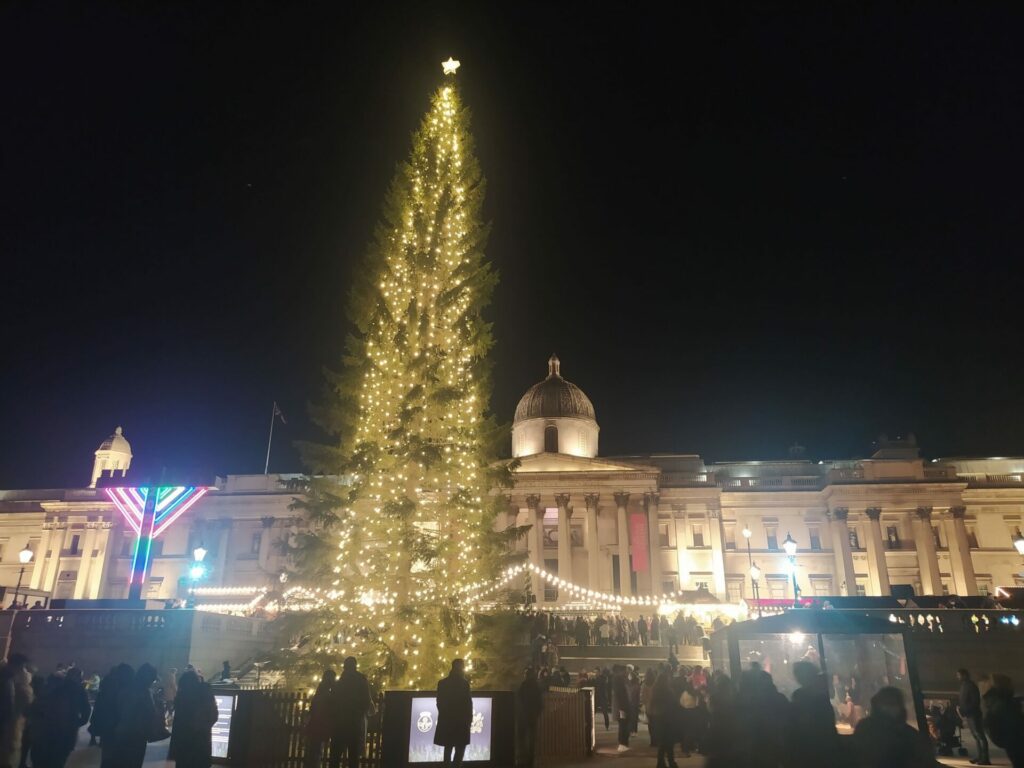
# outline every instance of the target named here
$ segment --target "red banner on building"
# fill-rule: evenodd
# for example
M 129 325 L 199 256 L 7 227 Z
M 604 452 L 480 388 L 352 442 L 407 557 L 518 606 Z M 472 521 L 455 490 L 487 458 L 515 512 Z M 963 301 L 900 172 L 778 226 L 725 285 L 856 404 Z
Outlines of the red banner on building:
M 630 514 L 630 536 L 632 547 L 632 570 L 638 573 L 647 571 L 649 567 L 648 546 L 647 515 L 640 513 Z

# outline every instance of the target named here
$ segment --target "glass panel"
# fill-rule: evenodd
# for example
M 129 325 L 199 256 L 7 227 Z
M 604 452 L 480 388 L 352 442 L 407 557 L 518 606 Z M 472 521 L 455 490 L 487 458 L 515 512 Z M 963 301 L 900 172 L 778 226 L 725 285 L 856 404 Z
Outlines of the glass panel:
M 710 653 L 713 671 L 722 671 L 731 676 L 731 667 L 728 650 L 728 645 L 725 631 L 718 631 L 711 634 Z
M 850 733 L 859 720 L 870 713 L 870 700 L 882 687 L 893 686 L 902 691 L 908 712 L 908 724 L 916 729 L 917 722 L 907 668 L 906 655 L 902 636 L 898 634 L 872 635 L 826 635 L 822 636 L 825 660 L 830 679 L 830 692 L 837 717 L 837 727 L 841 733 Z
M 739 653 L 741 670 L 749 670 L 754 663 L 759 664 L 762 670 L 770 674 L 777 689 L 789 699 L 799 686 L 791 672 L 792 664 L 798 661 L 809 661 L 820 667 L 820 660 L 817 648 L 817 635 L 794 632 L 786 634 L 765 634 L 739 639 Z

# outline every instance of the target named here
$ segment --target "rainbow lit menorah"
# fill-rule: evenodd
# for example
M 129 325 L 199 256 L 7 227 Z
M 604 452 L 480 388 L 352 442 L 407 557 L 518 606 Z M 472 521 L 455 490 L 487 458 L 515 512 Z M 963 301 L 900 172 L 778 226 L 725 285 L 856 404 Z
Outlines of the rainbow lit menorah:
M 200 486 L 145 486 L 141 487 L 116 487 L 103 489 L 110 500 L 116 506 L 136 535 L 129 585 L 129 600 L 141 601 L 151 558 L 153 542 L 202 497 L 210 488 Z

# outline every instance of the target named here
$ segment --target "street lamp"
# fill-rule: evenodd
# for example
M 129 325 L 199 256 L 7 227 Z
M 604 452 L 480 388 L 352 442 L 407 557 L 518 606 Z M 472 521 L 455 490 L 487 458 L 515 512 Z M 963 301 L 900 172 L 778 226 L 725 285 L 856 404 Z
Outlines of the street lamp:
M 195 591 L 197 582 L 204 577 L 207 571 L 206 567 L 203 563 L 208 551 L 201 544 L 193 549 L 193 556 L 194 560 L 189 570 L 189 574 L 191 585 L 190 592 L 189 607 L 194 607 L 195 597 Z
M 755 563 L 751 563 L 749 570 L 749 572 L 752 583 L 754 599 L 757 604 L 758 618 L 761 618 L 762 614 L 762 609 L 759 597 L 759 581 L 761 574 L 761 570 Z
M 32 560 L 34 553 L 27 545 L 19 553 L 19 561 L 21 566 L 14 596 L 12 603 L 16 604 L 17 602 L 22 581 L 26 566 Z
M 759 598 L 759 592 L 758 581 L 760 572 L 753 563 L 752 558 L 751 542 L 752 532 L 748 526 L 744 526 L 741 532 L 746 541 L 748 556 L 748 564 L 751 577 L 753 596 L 758 605 L 758 616 L 761 617 L 761 608 Z
M 1016 550 L 1020 555 L 1024 556 L 1024 535 L 1018 530 L 1013 540 L 1013 545 Z
M 782 546 L 788 557 L 792 579 L 794 599 L 793 600 L 793 608 L 799 607 L 799 589 L 796 576 L 796 561 L 795 557 L 798 547 L 796 542 L 792 537 L 788 531 Z

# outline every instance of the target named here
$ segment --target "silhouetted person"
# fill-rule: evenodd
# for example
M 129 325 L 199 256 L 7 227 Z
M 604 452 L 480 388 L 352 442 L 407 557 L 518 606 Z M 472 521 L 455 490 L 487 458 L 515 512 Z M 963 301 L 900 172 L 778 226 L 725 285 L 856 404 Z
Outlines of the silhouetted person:
M 373 703 L 367 678 L 357 670 L 357 660 L 353 657 L 348 657 L 344 660 L 342 674 L 333 685 L 331 697 L 331 713 L 333 724 L 331 743 L 330 768 L 339 768 L 343 753 L 346 757 L 347 768 L 357 768 L 364 751 L 367 728 L 367 716 L 373 711 Z
M 525 671 L 524 679 L 517 690 L 516 703 L 516 730 L 517 740 L 516 765 L 522 768 L 532 768 L 535 757 L 536 738 L 539 719 L 543 708 L 543 694 L 537 680 L 536 671 L 531 667 Z
M 972 680 L 968 669 L 958 669 L 957 674 L 960 685 L 957 706 L 958 713 L 967 725 L 978 747 L 978 754 L 977 759 L 970 762 L 979 765 L 991 765 L 988 744 L 982 719 L 981 696 L 977 684 Z
M 229 681 L 232 677 L 232 673 L 229 661 L 227 660 L 222 662 L 222 668 L 219 679 L 222 681 Z
M 713 673 L 709 683 L 708 692 L 709 726 L 706 750 L 707 755 L 706 768 L 731 768 L 737 764 L 737 742 L 736 689 L 728 675 L 721 671 Z
M 740 764 L 748 768 L 775 768 L 780 764 L 784 752 L 783 738 L 789 715 L 789 701 L 776 688 L 770 674 L 764 672 L 756 663 L 741 673 L 737 706 L 737 733 Z
M 134 670 L 129 665 L 122 663 L 112 669 L 101 682 L 91 717 L 89 731 L 92 736 L 100 740 L 101 760 L 101 768 L 112 768 L 111 753 L 113 746 L 113 734 L 119 719 L 119 701 L 122 691 L 130 685 L 134 677 Z
M 438 714 L 438 720 L 434 737 L 434 744 L 443 747 L 443 761 L 445 765 L 461 766 L 466 748 L 470 741 L 470 730 L 473 714 L 471 691 L 469 683 L 465 676 L 464 659 L 454 659 L 449 675 L 438 683 L 436 699 Z
M 175 715 L 173 722 L 169 752 L 169 757 L 174 759 L 178 768 L 207 768 L 211 765 L 212 743 L 211 730 L 219 715 L 215 698 L 209 683 L 200 680 L 196 672 L 187 672 L 182 674 L 178 682 L 174 706 Z
M 667 669 L 659 673 L 653 685 L 647 710 L 649 727 L 654 745 L 658 747 L 657 758 L 657 768 L 676 768 L 673 750 L 674 745 L 678 739 L 678 725 L 680 721 L 680 703 L 671 684 L 671 674 Z
M 63 768 L 76 743 L 79 728 L 89 721 L 91 709 L 82 680 L 82 671 L 78 668 L 70 668 L 63 677 L 53 679 L 46 685 L 40 698 L 33 707 L 32 725 L 33 739 L 31 750 L 31 760 L 33 768 Z
M 871 714 L 859 721 L 852 736 L 858 768 L 932 768 L 936 763 L 930 739 L 907 724 L 907 712 L 902 692 L 895 687 L 884 687 L 871 700 Z
M 827 685 L 817 666 L 807 660 L 794 663 L 792 669 L 793 675 L 800 686 L 792 695 L 789 724 L 786 741 L 786 750 L 790 764 L 795 768 L 813 768 L 820 765 L 822 755 L 835 754 L 839 747 L 838 737 L 835 725 L 835 715 L 828 693 Z
M 333 669 L 328 668 L 324 670 L 321 680 L 310 702 L 310 711 L 304 730 L 304 767 L 309 768 L 321 768 L 323 750 L 325 743 L 329 741 L 333 728 L 331 708 L 331 701 L 332 689 L 336 679 L 336 674 Z
M 120 692 L 118 700 L 118 721 L 114 729 L 112 749 L 110 753 L 110 765 L 119 768 L 141 768 L 145 758 L 147 743 L 164 739 L 168 737 L 162 713 L 155 704 L 151 688 L 157 677 L 156 669 L 147 662 L 139 667 L 131 683 Z
M 626 669 L 621 665 L 614 665 L 611 686 L 611 703 L 613 715 L 618 722 L 618 751 L 623 752 L 629 749 L 629 742 L 631 719 L 631 708 L 629 690 L 626 677 Z
M 985 708 L 984 724 L 994 744 L 1004 749 L 1014 768 L 1024 768 L 1024 715 L 1021 710 L 1021 703 L 1014 695 L 1013 685 L 1010 678 L 1001 674 L 992 675 L 993 686 L 983 697 Z
M 21 654 L 13 654 L 0 670 L 0 768 L 11 768 L 18 765 L 21 757 L 21 742 L 24 729 L 26 715 L 33 700 L 33 690 L 31 684 L 31 676 L 28 670 L 28 658 Z

